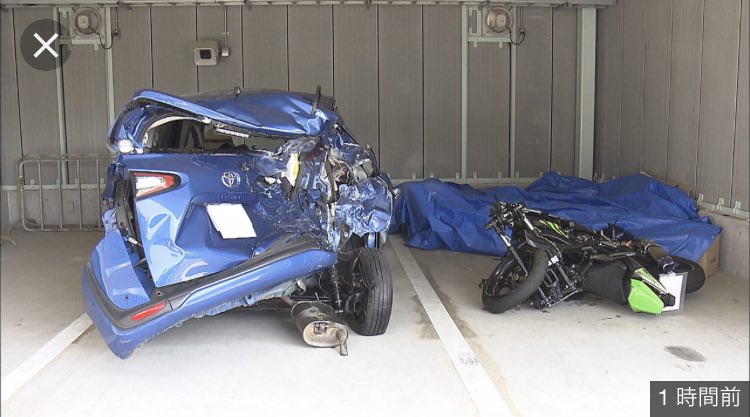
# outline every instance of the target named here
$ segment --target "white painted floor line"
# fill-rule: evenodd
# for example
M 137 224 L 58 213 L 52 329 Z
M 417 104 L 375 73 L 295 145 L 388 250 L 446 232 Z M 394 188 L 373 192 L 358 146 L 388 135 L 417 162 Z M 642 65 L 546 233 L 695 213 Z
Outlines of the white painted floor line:
M 414 288 L 419 299 L 422 304 L 468 393 L 481 417 L 498 416 L 513 416 L 512 412 L 498 391 L 473 351 L 435 292 L 408 248 L 400 237 L 391 235 L 389 238 L 406 274 Z
M 91 318 L 84 313 L 63 330 L 54 337 L 41 348 L 10 373 L 3 378 L 1 382 L 1 399 L 0 403 L 4 403 L 10 397 L 36 374 L 45 367 L 61 353 L 73 342 L 85 332 L 92 324 Z

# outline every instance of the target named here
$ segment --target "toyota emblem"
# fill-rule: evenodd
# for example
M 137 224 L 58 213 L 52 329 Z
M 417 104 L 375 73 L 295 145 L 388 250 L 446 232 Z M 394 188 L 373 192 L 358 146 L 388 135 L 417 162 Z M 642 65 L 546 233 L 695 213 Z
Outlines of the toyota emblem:
M 240 176 L 237 172 L 231 171 L 226 171 L 221 175 L 221 180 L 224 185 L 229 188 L 234 188 L 239 185 L 241 181 Z

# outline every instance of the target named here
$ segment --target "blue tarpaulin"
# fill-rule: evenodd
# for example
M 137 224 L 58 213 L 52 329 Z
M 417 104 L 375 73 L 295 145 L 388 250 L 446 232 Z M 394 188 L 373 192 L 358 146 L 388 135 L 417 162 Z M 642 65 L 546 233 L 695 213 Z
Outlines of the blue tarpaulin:
M 495 232 L 483 230 L 489 218 L 489 208 L 495 200 L 526 203 L 529 207 L 551 213 L 574 221 L 595 230 L 605 229 L 612 223 L 638 237 L 651 239 L 663 246 L 672 254 L 697 261 L 706 251 L 720 232 L 720 228 L 711 224 L 707 217 L 698 215 L 696 203 L 682 190 L 644 175 L 633 175 L 598 183 L 575 177 L 562 176 L 551 171 L 525 189 L 510 186 L 476 189 L 470 186 L 443 182 L 435 179 L 401 184 L 394 208 L 391 232 L 401 230 L 408 245 L 425 249 L 441 249 L 490 255 L 505 255 L 505 248 Z

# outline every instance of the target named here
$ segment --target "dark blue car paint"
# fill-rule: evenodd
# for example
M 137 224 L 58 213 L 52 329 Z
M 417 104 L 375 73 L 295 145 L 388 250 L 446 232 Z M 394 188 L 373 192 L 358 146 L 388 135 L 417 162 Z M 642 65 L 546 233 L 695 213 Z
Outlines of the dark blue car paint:
M 283 196 L 280 187 L 265 189 L 256 181 L 260 174 L 253 164 L 253 156 L 247 154 L 233 155 L 185 154 L 159 154 L 125 155 L 122 160 L 129 173 L 135 171 L 147 171 L 158 165 L 160 171 L 178 174 L 181 179 L 180 185 L 172 190 L 136 201 L 136 214 L 145 254 L 154 283 L 158 287 L 175 284 L 218 272 L 234 265 L 252 256 L 255 249 L 263 240 L 285 231 L 316 233 L 320 227 L 308 211 L 304 211 Z M 211 225 L 205 205 L 219 203 L 238 203 L 243 205 L 256 230 L 257 238 L 224 240 Z M 221 183 L 221 174 L 224 170 L 242 173 L 240 185 L 234 188 L 227 188 Z M 249 170 L 243 174 L 242 164 L 248 164 Z
M 160 172 L 178 176 L 178 185 L 166 191 L 135 200 L 134 217 L 138 241 L 119 224 L 112 208 L 103 214 L 106 236 L 94 251 L 83 275 L 86 310 L 114 353 L 123 359 L 145 341 L 189 318 L 219 313 L 235 307 L 251 305 L 266 296 L 279 295 L 273 289 L 336 264 L 338 247 L 352 234 L 360 236 L 371 246 L 382 244 L 375 236 L 382 236 L 389 226 L 392 207 L 392 187 L 386 175 L 371 171 L 377 164 L 371 151 L 356 143 L 333 108 L 332 99 L 297 93 L 259 91 L 215 94 L 181 98 L 146 89 L 138 93 L 122 112 L 110 131 L 109 144 L 115 146 L 120 139 L 133 142 L 135 151 L 129 154 L 118 154 L 102 198 L 111 200 L 116 195 L 114 181 L 133 181 L 133 173 Z M 188 118 L 220 128 L 279 138 L 279 151 L 210 152 L 150 152 L 143 138 L 150 125 L 166 117 Z M 155 316 L 137 323 L 129 319 L 131 314 L 155 305 L 164 294 L 221 276 L 285 245 L 296 239 L 305 239 L 315 243 L 259 269 L 238 273 L 217 284 L 197 288 L 175 305 L 173 300 Z M 205 205 L 220 203 L 242 204 L 255 229 L 257 237 L 225 240 L 212 226 Z M 338 183 L 329 181 L 331 166 L 347 166 L 354 180 Z M 292 192 L 281 186 L 281 178 L 288 174 L 290 163 L 297 166 Z M 222 174 L 238 173 L 239 183 L 230 187 L 222 182 Z M 130 323 L 126 328 L 117 320 L 120 316 Z M 146 262 L 139 262 L 142 254 Z
M 156 119 L 177 113 L 187 116 L 193 116 L 207 123 L 214 122 L 267 135 L 284 137 L 319 136 L 334 123 L 342 118 L 334 111 L 331 99 L 324 96 L 313 114 L 312 110 L 315 97 L 308 94 L 289 92 L 258 90 L 247 91 L 237 94 L 226 92 L 199 95 L 183 98 L 152 90 L 143 90 L 135 94 L 131 102 L 126 106 L 109 132 L 110 144 L 114 144 L 114 140 L 126 138 L 132 140 L 137 148 L 144 148 L 143 134 Z
M 167 304 L 166 313 L 144 322 L 141 326 L 126 328 L 118 324 L 105 305 L 108 301 L 102 293 L 101 289 L 91 275 L 96 273 L 92 264 L 103 262 L 98 253 L 94 252 L 91 264 L 84 269 L 82 278 L 85 309 L 113 353 L 123 359 L 128 358 L 136 348 L 157 335 L 192 318 L 199 318 L 205 315 L 214 315 L 237 307 L 249 305 L 262 297 L 254 295 L 269 290 L 293 277 L 305 276 L 334 264 L 337 258 L 335 253 L 318 249 L 305 251 L 283 259 L 191 294 L 178 305 Z
M 94 272 L 98 283 L 107 295 L 108 299 L 117 307 L 121 309 L 129 309 L 148 303 L 150 294 L 154 288 L 154 284 L 145 275 L 143 270 L 134 266 L 139 261 L 137 253 L 126 246 L 123 238 L 119 230 L 114 230 L 103 238 L 96 246 L 90 260 L 91 267 Z

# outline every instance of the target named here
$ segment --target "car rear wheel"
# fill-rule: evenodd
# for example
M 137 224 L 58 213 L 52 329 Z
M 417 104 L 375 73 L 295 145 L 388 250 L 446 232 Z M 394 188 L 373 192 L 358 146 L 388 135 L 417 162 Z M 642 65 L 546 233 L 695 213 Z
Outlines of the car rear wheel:
M 388 326 L 392 309 L 393 287 L 390 267 L 382 251 L 370 248 L 361 248 L 357 257 L 352 266 L 352 278 L 354 286 L 361 292 L 353 312 L 347 316 L 347 322 L 354 331 L 361 335 L 370 336 L 383 334 Z

